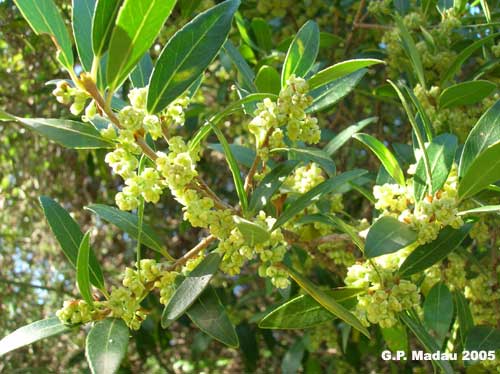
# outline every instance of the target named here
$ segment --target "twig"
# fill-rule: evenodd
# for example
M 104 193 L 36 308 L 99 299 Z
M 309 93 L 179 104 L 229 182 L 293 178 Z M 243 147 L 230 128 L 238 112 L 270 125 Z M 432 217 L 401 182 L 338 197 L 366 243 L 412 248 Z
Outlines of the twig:
M 347 54 L 348 51 L 351 46 L 354 36 L 354 32 L 357 26 L 356 26 L 360 21 L 362 14 L 363 9 L 365 6 L 366 0 L 361 0 L 359 4 L 359 7 L 355 15 L 352 28 L 346 39 L 345 47 L 344 51 L 344 55 L 348 55 Z
M 194 257 L 200 252 L 204 249 L 208 247 L 211 243 L 217 240 L 216 236 L 210 235 L 201 241 L 194 247 L 185 254 L 182 257 L 175 261 L 175 263 L 166 268 L 167 271 L 171 271 L 183 265 L 189 260 Z
M 2 283 L 16 286 L 29 288 L 33 288 L 54 292 L 64 294 L 71 296 L 75 296 L 73 294 L 63 289 L 59 289 L 52 287 L 43 286 L 25 282 L 21 282 L 5 279 L 0 278 L 0 283 Z
M 245 179 L 244 186 L 245 193 L 248 194 L 252 185 L 254 176 L 257 171 L 258 166 L 261 161 L 260 157 L 257 153 L 255 158 L 247 175 Z M 261 148 L 267 147 L 271 135 L 274 130 L 274 128 L 270 128 L 266 134 L 262 145 Z

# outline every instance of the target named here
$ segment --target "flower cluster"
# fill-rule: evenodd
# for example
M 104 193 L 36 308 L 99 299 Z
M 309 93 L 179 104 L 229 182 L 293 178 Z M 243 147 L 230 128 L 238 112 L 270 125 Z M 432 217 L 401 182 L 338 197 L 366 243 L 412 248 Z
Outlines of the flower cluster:
M 395 275 L 400 265 L 408 253 L 405 249 L 398 252 L 378 257 L 371 262 L 358 263 L 349 267 L 345 281 L 346 285 L 351 287 L 368 289 L 366 293 L 358 295 L 358 303 L 356 307 L 355 314 L 366 327 L 370 324 L 378 324 L 382 327 L 393 327 L 397 322 L 397 314 L 401 312 L 418 306 L 420 302 L 420 295 L 417 286 L 409 280 L 404 280 L 400 279 Z
M 432 241 L 436 239 L 441 229 L 447 226 L 451 226 L 457 228 L 463 225 L 463 220 L 458 214 L 458 195 L 457 190 L 458 184 L 457 167 L 454 165 L 443 187 L 433 195 L 428 194 L 419 202 L 415 202 L 413 194 L 412 180 L 410 179 L 405 187 L 395 184 L 386 184 L 379 186 L 374 186 L 373 193 L 376 200 L 375 207 L 380 211 L 382 216 L 393 216 L 406 223 L 418 233 L 417 243 L 421 245 Z
M 257 114 L 248 125 L 249 130 L 256 138 L 257 148 L 265 146 L 264 142 L 268 136 L 272 137 L 271 133 L 280 127 L 286 126 L 287 134 L 288 138 L 293 141 L 301 141 L 312 144 L 319 142 L 320 138 L 320 130 L 317 119 L 308 115 L 305 111 L 312 101 L 311 97 L 307 95 L 309 88 L 307 83 L 304 79 L 296 77 L 293 74 L 287 81 L 286 85 L 280 92 L 277 103 L 268 98 L 261 103 L 257 103 Z M 274 145 L 279 144 L 279 140 L 283 140 L 283 135 L 278 131 L 277 135 L 271 139 Z
M 281 262 L 286 252 L 286 244 L 283 234 L 279 228 L 271 232 L 269 240 L 252 245 L 248 244 L 240 230 L 237 228 L 232 229 L 228 238 L 220 242 L 217 251 L 223 255 L 221 270 L 231 275 L 239 274 L 242 267 L 246 261 L 258 256 L 261 262 L 258 271 L 259 276 L 270 278 L 273 284 L 279 288 L 286 288 L 289 284 L 288 276 L 286 271 L 277 266 L 277 263 Z M 270 230 L 276 219 L 266 216 L 262 210 L 256 218 L 255 223 L 261 226 L 266 230 Z
M 116 174 L 120 175 L 125 181 L 125 187 L 115 197 L 117 206 L 122 210 L 132 210 L 138 207 L 141 195 L 145 202 L 156 203 L 160 198 L 164 186 L 164 182 L 155 168 L 149 167 L 137 173 L 139 163 L 137 158 L 140 153 L 140 149 L 136 142 L 137 135 L 144 136 L 147 132 L 154 140 L 161 136 L 164 128 L 161 123 L 182 125 L 184 121 L 184 108 L 190 103 L 186 96 L 182 96 L 169 105 L 160 117 L 146 113 L 146 102 L 147 88 L 132 89 L 128 95 L 131 105 L 126 106 L 119 112 L 117 116 L 122 127 L 118 131 L 111 122 L 106 129 L 100 130 L 103 137 L 115 141 L 117 145 L 116 149 L 106 155 L 105 160 Z M 173 148 L 176 144 L 174 139 Z
M 463 106 L 458 111 L 456 107 L 450 108 L 440 108 L 435 104 L 439 102 L 438 99 L 442 91 L 438 86 L 433 86 L 426 90 L 418 83 L 414 89 L 415 96 L 418 98 L 430 119 L 436 133 L 451 132 L 457 136 L 461 142 L 465 141 L 470 131 L 484 111 L 498 99 L 498 94 L 484 99 L 479 104 Z
M 145 320 L 147 313 L 141 306 L 140 303 L 148 293 L 154 289 L 158 289 L 160 293 L 160 302 L 166 305 L 169 301 L 174 291 L 175 280 L 179 272 L 162 270 L 160 265 L 155 260 L 149 259 L 144 259 L 140 261 L 140 269 L 126 268 L 121 287 L 114 288 L 107 299 L 103 301 L 95 301 L 92 306 L 81 300 L 75 300 L 65 301 L 63 307 L 56 314 L 59 319 L 65 324 L 73 325 L 87 323 L 93 320 L 101 319 L 107 316 L 123 319 L 129 328 L 136 330 L 140 328 L 141 323 Z
M 82 112 L 86 105 L 87 101 L 90 97 L 86 92 L 81 90 L 77 87 L 72 86 L 66 81 L 62 80 L 57 82 L 56 88 L 52 92 L 58 102 L 62 104 L 67 105 L 71 104 L 70 108 L 70 112 L 74 115 L 78 115 Z M 86 113 L 86 117 L 94 117 L 96 110 L 93 100 L 87 108 Z

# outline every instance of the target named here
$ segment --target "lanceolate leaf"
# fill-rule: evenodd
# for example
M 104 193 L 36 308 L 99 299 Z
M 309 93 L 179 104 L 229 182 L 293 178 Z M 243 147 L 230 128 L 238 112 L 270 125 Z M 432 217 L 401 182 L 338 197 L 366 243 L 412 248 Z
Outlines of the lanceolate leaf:
M 31 118 L 22 118 L 11 116 L 5 112 L 5 116 L 0 117 L 0 121 L 14 120 L 26 127 L 37 132 L 53 141 L 54 141 L 67 148 L 87 149 L 104 148 L 112 148 L 113 144 L 102 137 L 92 124 L 88 123 L 57 119 Z
M 14 0 L 17 6 L 31 27 L 37 34 L 46 33 L 53 36 L 59 50 L 58 59 L 65 68 L 72 70 L 74 61 L 70 36 L 62 18 L 53 0 Z
M 107 51 L 112 32 L 115 24 L 117 15 L 123 0 L 98 0 L 96 5 L 92 22 L 92 48 L 95 56 L 102 56 Z
M 386 344 L 393 352 L 400 351 L 408 351 L 408 337 L 407 330 L 404 325 L 394 325 L 393 327 L 387 328 L 381 328 L 382 335 Z
M 137 65 L 130 75 L 130 79 L 134 87 L 139 88 L 146 87 L 148 84 L 153 68 L 153 63 L 151 58 L 148 52 L 146 52 Z
M 398 162 L 394 156 L 384 144 L 369 134 L 359 133 L 352 136 L 361 142 L 365 145 L 374 153 L 384 166 L 386 170 L 397 183 L 403 186 L 405 185 L 405 180 L 404 175 L 400 167 Z
M 108 318 L 98 322 L 93 326 L 88 335 L 86 341 L 86 357 L 92 374 L 112 374 L 118 371 L 121 362 L 127 352 L 129 337 L 129 330 L 122 319 Z
M 443 229 L 434 241 L 418 247 L 409 255 L 400 267 L 399 272 L 402 277 L 406 277 L 424 270 L 445 258 L 450 253 L 457 247 L 458 247 L 468 234 L 472 227 L 472 223 L 467 223 L 459 229 L 454 229 L 449 226 Z
M 308 81 L 310 91 L 318 87 L 329 83 L 346 75 L 350 74 L 363 68 L 382 63 L 383 65 L 385 61 L 374 59 L 356 59 L 354 60 L 349 60 L 338 63 L 327 68 L 317 73 L 311 77 Z
M 499 100 L 483 114 L 469 134 L 464 145 L 459 167 L 459 176 L 463 177 L 468 170 L 475 159 L 487 148 L 500 140 L 500 100 Z
M 402 19 L 400 16 L 396 16 L 395 20 L 397 25 L 399 29 L 401 41 L 404 49 L 407 55 L 411 62 L 414 71 L 416 75 L 418 80 L 423 88 L 426 88 L 425 76 L 423 67 L 418 50 L 412 37 Z
M 353 135 L 360 131 L 365 127 L 370 124 L 374 122 L 379 118 L 376 117 L 372 117 L 362 120 L 355 124 L 351 125 L 339 133 L 324 147 L 324 151 L 331 156 L 335 154 Z
M 315 300 L 311 295 L 301 295 L 279 306 L 264 317 L 259 323 L 259 328 L 270 329 L 305 329 L 335 319 L 336 317 Z M 324 292 L 347 308 L 351 304 L 356 304 L 356 296 L 365 290 L 354 288 L 342 288 Z
M 0 340 L 0 357 L 11 351 L 30 344 L 39 340 L 56 335 L 70 330 L 69 328 L 60 322 L 59 318 L 55 317 L 52 317 L 47 319 L 37 321 L 22 327 L 14 331 Z
M 273 230 L 279 227 L 295 216 L 297 214 L 318 200 L 326 194 L 333 192 L 349 182 L 367 173 L 365 170 L 356 169 L 341 174 L 335 177 L 329 179 L 321 183 L 300 197 L 284 211 L 282 215 L 278 218 L 273 227 Z
M 496 351 L 500 349 L 500 330 L 489 326 L 474 326 L 469 332 L 466 339 L 465 349 L 471 351 Z
M 218 53 L 225 41 L 230 29 L 233 17 L 239 5 L 240 0 L 228 0 L 197 16 L 174 35 L 166 45 L 157 61 L 150 81 L 147 102 L 148 112 L 156 113 L 162 110 L 186 90 L 189 86 L 206 68 Z
M 317 88 L 309 92 L 309 95 L 313 98 L 313 102 L 310 107 L 305 111 L 308 113 L 313 113 L 318 112 L 331 106 L 350 93 L 366 73 L 368 69 L 362 69 L 340 78 L 330 83 Z
M 403 312 L 400 316 L 401 319 L 404 323 L 413 333 L 421 343 L 425 349 L 428 353 L 432 353 L 437 352 L 440 348 L 432 336 L 431 337 L 420 321 L 418 321 Z M 448 361 L 437 360 L 439 361 L 433 361 L 447 374 L 452 374 L 455 372 Z
M 237 216 L 234 216 L 234 220 L 239 230 L 244 238 L 247 245 L 252 246 L 268 241 L 270 238 L 270 234 L 268 230 L 257 224 Z
M 283 183 L 287 177 L 297 165 L 299 161 L 293 160 L 288 160 L 287 162 L 281 163 L 268 173 L 259 184 L 252 194 L 249 205 L 249 211 L 254 212 L 265 206 L 271 202 L 271 198 Z
M 245 191 L 243 182 L 237 162 L 225 137 L 219 128 L 212 124 L 212 130 L 217 137 L 224 151 L 228 165 L 232 174 L 235 187 L 240 203 L 244 212 L 247 210 L 248 205 L 247 196 Z
M 263 65 L 259 70 L 257 75 L 255 79 L 255 84 L 260 92 L 266 92 L 275 94 L 279 94 L 281 86 L 280 77 L 278 71 L 274 68 L 267 65 Z
M 417 237 L 417 233 L 411 229 L 408 225 L 391 216 L 386 216 L 379 219 L 372 225 L 367 234 L 365 246 L 365 254 L 367 258 L 371 258 L 394 252 L 406 247 L 416 241 Z
M 463 177 L 459 184 L 458 193 L 461 200 L 472 196 L 487 188 L 491 184 L 500 180 L 500 139 L 499 141 L 482 152 L 472 163 L 468 170 Z
M 493 213 L 500 212 L 500 205 L 489 205 L 485 206 L 482 206 L 464 211 L 459 212 L 458 215 L 478 214 L 481 213 Z
M 131 213 L 122 211 L 113 207 L 101 204 L 93 204 L 85 208 L 98 215 L 102 219 L 115 225 L 122 230 L 130 235 L 132 238 L 137 240 L 138 234 L 138 217 Z M 143 222 L 142 226 L 141 243 L 142 244 L 164 255 L 167 259 L 172 260 L 172 258 L 166 250 L 158 234 L 153 229 L 151 226 Z
M 80 293 L 82 297 L 89 305 L 93 305 L 93 301 L 90 282 L 89 277 L 90 272 L 89 269 L 90 245 L 90 233 L 88 230 L 83 237 L 79 247 L 77 259 L 77 264 L 76 268 L 77 274 L 77 282 Z
M 425 300 L 423 309 L 424 313 L 424 322 L 427 328 L 431 330 L 436 338 L 439 346 L 442 346 L 445 338 L 451 326 L 454 311 L 452 295 L 447 287 L 442 281 L 434 285 L 427 295 Z
M 463 82 L 446 88 L 439 97 L 438 101 L 440 109 L 451 108 L 461 105 L 470 105 L 481 101 L 492 93 L 496 88 L 496 84 L 483 80 L 477 80 L 473 81 Z
M 243 88 L 250 92 L 257 92 L 256 88 L 254 84 L 255 75 L 253 71 L 235 46 L 231 42 L 230 40 L 227 40 L 223 47 L 224 51 L 229 57 L 235 66 L 241 78 L 240 81 Z
M 446 181 L 455 158 L 455 154 L 458 144 L 456 136 L 449 134 L 443 134 L 434 138 L 427 148 L 431 170 L 432 178 L 432 194 L 441 189 Z M 415 173 L 414 182 L 414 196 L 417 201 L 421 201 L 425 194 L 427 185 L 426 182 L 425 168 L 422 157 L 418 162 Z
M 229 144 L 229 147 L 235 158 L 238 163 L 246 167 L 250 168 L 256 156 L 255 150 L 239 144 Z M 224 149 L 220 143 L 208 143 L 207 146 L 208 148 L 220 153 L 224 155 Z
M 462 65 L 476 50 L 480 48 L 485 44 L 498 37 L 500 33 L 496 33 L 485 37 L 482 37 L 461 51 L 458 55 L 453 62 L 450 67 L 442 77 L 440 86 L 444 86 L 447 81 L 453 78 L 460 69 Z
M 283 88 L 284 87 L 288 78 L 292 75 L 299 77 L 304 77 L 314 64 L 319 50 L 319 29 L 317 25 L 314 21 L 307 21 L 302 27 L 297 34 L 289 47 L 285 61 L 283 66 L 281 83 Z
M 238 336 L 233 325 L 230 320 L 214 289 L 209 286 L 186 312 L 189 317 L 198 328 L 215 339 L 230 347 L 238 347 L 239 345 Z
M 461 341 L 463 346 L 465 346 L 465 341 L 469 331 L 474 326 L 473 319 L 469 306 L 468 302 L 462 293 L 462 292 L 457 290 L 453 292 L 454 303 L 458 320 Z
M 72 266 L 76 268 L 79 246 L 83 239 L 83 235 L 78 225 L 68 213 L 65 209 L 61 207 L 58 203 L 48 197 L 42 196 L 40 200 L 45 216 L 49 224 L 65 255 Z M 92 251 L 90 251 L 89 266 L 90 276 L 90 280 L 93 285 L 100 289 L 104 289 L 104 281 L 102 272 L 98 262 Z
M 151 46 L 166 20 L 169 16 L 175 4 L 176 0 L 125 0 L 117 16 L 116 23 L 113 29 L 109 43 L 109 53 L 107 65 L 107 79 L 109 87 L 112 92 L 123 82 L 144 54 Z
M 171 323 L 182 315 L 195 301 L 208 285 L 209 282 L 218 269 L 222 257 L 216 253 L 211 253 L 186 277 L 176 290 L 163 312 L 161 323 L 164 328 L 168 327 Z
M 370 335 L 368 331 L 354 315 L 336 301 L 335 299 L 319 289 L 310 281 L 299 273 L 290 268 L 285 268 L 289 274 L 299 285 L 302 288 L 322 306 L 330 312 L 348 324 L 361 332 L 370 339 Z
M 91 33 L 92 27 L 92 19 L 96 0 L 73 0 L 72 7 L 72 23 L 74 36 L 79 57 L 84 70 L 89 71 L 91 70 L 93 57 Z

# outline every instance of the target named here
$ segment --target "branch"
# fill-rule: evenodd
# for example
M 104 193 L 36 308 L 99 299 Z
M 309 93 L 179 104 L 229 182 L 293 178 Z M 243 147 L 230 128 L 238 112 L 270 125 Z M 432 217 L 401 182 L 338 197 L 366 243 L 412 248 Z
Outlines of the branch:
M 210 235 L 204 239 L 180 258 L 179 259 L 175 261 L 175 263 L 166 268 L 167 271 L 171 271 L 183 265 L 189 260 L 194 257 L 200 252 L 206 248 L 213 242 L 217 240 L 216 236 Z

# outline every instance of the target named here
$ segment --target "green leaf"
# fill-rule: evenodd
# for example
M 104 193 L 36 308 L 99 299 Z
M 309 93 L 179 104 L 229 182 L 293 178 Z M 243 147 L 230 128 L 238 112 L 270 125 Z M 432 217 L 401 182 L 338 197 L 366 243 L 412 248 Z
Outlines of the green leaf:
M 458 141 L 455 135 L 447 134 L 442 134 L 432 140 L 432 141 L 427 148 L 431 170 L 432 178 L 432 189 L 430 193 L 433 194 L 443 187 L 448 177 L 455 158 L 455 153 L 458 145 Z M 421 201 L 425 194 L 427 185 L 426 182 L 425 168 L 422 157 L 418 162 L 417 165 L 414 178 L 414 196 L 416 201 Z
M 283 66 L 281 81 L 282 87 L 286 86 L 287 79 L 293 74 L 298 77 L 304 77 L 309 71 L 315 62 L 319 49 L 319 40 L 320 38 L 318 25 L 313 21 L 307 21 L 297 33 L 289 47 Z
M 87 336 L 85 351 L 90 370 L 94 374 L 112 374 L 117 372 L 120 366 L 121 361 L 126 356 L 129 339 L 129 330 L 122 319 L 108 318 L 96 323 L 91 329 Z
M 229 144 L 230 149 L 238 163 L 246 167 L 250 168 L 253 163 L 256 156 L 256 152 L 252 149 L 238 144 Z M 208 148 L 220 153 L 224 154 L 224 149 L 220 143 L 211 143 L 207 144 Z
M 472 223 L 467 223 L 458 229 L 454 229 L 450 226 L 446 227 L 442 230 L 434 241 L 418 247 L 409 255 L 400 267 L 399 272 L 401 277 L 406 277 L 415 274 L 428 268 L 442 260 L 457 247 L 458 247 L 468 234 L 472 227 Z
M 478 40 L 474 42 L 460 52 L 455 59 L 448 70 L 444 74 L 441 78 L 440 86 L 445 86 L 445 83 L 449 80 L 451 80 L 460 69 L 463 64 L 476 50 L 480 48 L 485 44 L 493 40 L 500 35 L 500 33 L 496 33 L 485 37 L 482 37 Z
M 433 138 L 433 133 L 434 133 L 432 124 L 430 119 L 427 114 L 425 109 L 419 99 L 417 98 L 412 89 L 409 89 L 406 85 L 403 86 L 405 91 L 410 98 L 414 105 L 417 110 L 417 115 L 416 122 L 420 121 L 427 139 L 427 141 L 431 141 Z
M 361 79 L 366 73 L 368 69 L 362 69 L 355 72 L 338 79 L 337 79 L 330 83 L 322 86 L 310 91 L 309 94 L 313 99 L 311 106 L 305 111 L 308 113 L 314 113 L 330 107 L 351 92 Z
M 61 322 L 58 317 L 52 317 L 47 319 L 37 321 L 17 329 L 0 340 L 0 357 L 7 353 L 42 339 L 63 333 L 69 331 L 69 328 L 63 324 Z
M 457 215 L 466 215 L 470 214 L 487 213 L 493 213 L 500 212 L 500 205 L 488 205 L 486 206 L 482 206 L 464 211 L 459 212 Z
M 255 74 L 251 68 L 240 53 L 237 48 L 236 49 L 229 39 L 227 40 L 223 47 L 224 51 L 229 57 L 235 66 L 239 74 L 241 83 L 243 88 L 250 92 L 256 92 L 257 90 L 254 84 Z
M 314 148 L 308 147 L 303 147 L 301 148 L 276 148 L 271 150 L 271 152 L 288 152 L 289 156 L 289 159 L 294 159 L 306 162 L 307 163 L 312 162 L 316 163 L 322 167 L 329 177 L 334 177 L 336 173 L 336 166 L 334 162 L 331 157 L 327 153 L 322 150 Z
M 461 200 L 465 199 L 474 195 L 487 188 L 491 184 L 500 180 L 500 139 L 498 142 L 488 148 L 480 154 L 477 157 L 472 163 L 460 182 L 458 190 L 458 194 Z
M 422 344 L 428 353 L 432 353 L 437 352 L 440 348 L 432 336 L 430 336 L 420 321 L 415 319 L 404 313 L 403 312 L 400 316 L 401 319 L 405 324 L 413 333 Z M 447 374 L 452 374 L 455 372 L 448 361 L 435 360 L 435 363 Z
M 102 204 L 92 204 L 86 208 L 96 214 L 105 221 L 109 222 L 116 226 L 128 234 L 134 239 L 137 240 L 138 236 L 138 217 L 131 213 L 122 211 L 116 208 Z M 169 255 L 161 241 L 159 236 L 150 225 L 143 223 L 142 227 L 141 244 L 142 244 L 160 253 L 170 260 L 174 259 Z
M 15 0 L 15 3 L 30 26 L 34 30 L 36 34 L 41 34 L 45 33 L 54 37 L 54 41 L 58 48 L 57 60 L 67 69 L 72 71 L 74 62 L 71 39 L 62 17 L 53 1 L 54 0 Z
M 425 326 L 433 332 L 439 346 L 441 347 L 447 334 L 450 329 L 454 311 L 452 295 L 446 285 L 442 282 L 437 282 L 431 289 L 427 295 L 423 307 Z
M 65 209 L 61 207 L 58 203 L 46 196 L 41 196 L 40 201 L 45 216 L 51 229 L 60 245 L 66 257 L 72 266 L 76 269 L 79 246 L 82 241 L 83 235 L 79 226 L 68 213 Z M 90 276 L 90 280 L 93 285 L 99 289 L 104 289 L 104 281 L 102 271 L 95 255 L 90 250 L 89 264 Z
M 7 121 L 14 120 L 18 122 L 29 129 L 34 131 L 63 146 L 69 148 L 85 149 L 108 148 L 112 148 L 113 144 L 102 137 L 92 124 L 85 122 L 79 122 L 68 120 L 36 118 L 25 118 L 15 117 L 3 112 L 0 121 Z
M 166 20 L 169 16 L 177 0 L 125 0 L 119 11 L 110 39 L 106 74 L 109 87 L 111 92 L 120 86 L 142 57 L 151 46 L 158 35 Z
M 298 374 L 305 351 L 305 346 L 302 338 L 297 338 L 295 342 L 285 354 L 283 357 L 281 364 L 281 374 Z
M 391 177 L 400 185 L 405 186 L 405 180 L 403 172 L 397 160 L 394 156 L 384 144 L 372 136 L 368 134 L 363 133 L 353 134 L 353 138 L 354 138 L 361 142 L 371 150 L 375 154 Z
M 0 121 L 16 121 L 16 117 L 0 109 Z
M 339 133 L 324 147 L 324 151 L 331 156 L 333 156 L 352 136 L 361 130 L 369 124 L 377 121 L 378 117 L 371 117 L 360 121 L 346 128 Z
M 464 145 L 459 167 L 459 176 L 463 177 L 468 170 L 475 159 L 487 148 L 496 143 L 500 140 L 500 100 L 499 100 L 483 114 L 469 134 Z
M 327 68 L 317 73 L 308 80 L 310 91 L 316 88 L 329 83 L 335 80 L 357 71 L 363 68 L 382 63 L 385 64 L 385 62 L 381 60 L 375 59 L 356 59 L 352 60 L 348 60 L 338 63 Z
M 249 204 L 249 212 L 255 212 L 269 204 L 273 195 L 280 187 L 284 182 L 289 174 L 292 172 L 299 162 L 295 160 L 289 160 L 279 164 L 268 173 L 262 180 L 252 194 Z
M 421 152 L 425 168 L 427 185 L 431 186 L 432 182 L 432 177 L 429 158 L 427 152 L 425 145 L 424 140 L 423 134 L 419 125 L 416 120 L 414 115 L 405 97 L 397 85 L 393 81 L 388 80 L 389 83 L 393 88 L 396 92 L 404 108 L 411 125 L 413 129 L 413 133 L 417 140 L 418 146 Z
M 279 306 L 264 317 L 259 323 L 259 327 L 265 329 L 303 329 L 318 325 L 335 319 L 336 317 L 315 300 L 311 295 L 305 294 L 294 298 Z M 363 289 L 351 288 L 342 288 L 324 292 L 347 308 L 352 302 L 356 302 L 356 296 L 364 291 Z
M 362 333 L 370 339 L 370 335 L 368 331 L 354 315 L 336 301 L 335 299 L 319 289 L 310 281 L 299 273 L 290 268 L 286 267 L 286 269 L 289 274 L 299 285 L 302 288 L 321 305 L 330 312 L 342 320 Z
M 215 339 L 230 347 L 237 348 L 239 345 L 239 341 L 234 326 L 231 322 L 213 287 L 208 287 L 186 312 L 187 314 L 194 324 L 204 332 Z
M 395 17 L 396 24 L 399 30 L 399 34 L 402 44 L 404 50 L 410 60 L 411 64 L 419 82 L 425 90 L 426 86 L 424 71 L 421 59 L 418 50 L 412 37 L 403 20 L 399 15 Z
M 312 204 L 319 200 L 323 196 L 336 190 L 337 190 L 347 183 L 367 173 L 365 170 L 356 169 L 341 174 L 325 181 L 316 186 L 306 193 L 302 195 L 288 207 L 276 221 L 272 229 L 273 230 L 281 226 L 296 215 Z
M 246 211 L 248 207 L 247 195 L 244 188 L 244 185 L 237 162 L 225 137 L 219 128 L 211 124 L 212 130 L 216 135 L 224 151 L 228 165 L 232 174 L 235 187 L 238 196 L 243 212 L 247 212 Z
M 474 81 L 462 82 L 449 87 L 444 90 L 439 97 L 438 101 L 440 109 L 451 108 L 462 105 L 469 105 L 477 103 L 481 101 L 494 92 L 496 88 L 496 84 L 483 80 L 476 80 Z
M 94 55 L 100 57 L 108 50 L 110 40 L 120 7 L 123 1 L 121 0 L 98 0 L 96 5 L 92 22 L 92 47 Z
M 198 265 L 182 282 L 176 290 L 163 312 L 161 322 L 162 327 L 165 328 L 182 315 L 195 301 L 205 289 L 213 276 L 217 271 L 222 257 L 216 253 L 209 253 Z
M 251 24 L 251 28 L 255 37 L 258 46 L 264 50 L 269 51 L 272 47 L 272 33 L 271 29 L 268 24 L 263 18 L 256 17 L 252 19 Z
M 496 351 L 500 349 L 500 330 L 489 326 L 476 326 L 471 328 L 468 334 L 466 339 L 465 350 L 472 351 Z
M 257 224 L 251 221 L 245 219 L 238 216 L 234 216 L 233 218 L 239 230 L 243 236 L 247 245 L 252 246 L 268 241 L 270 238 L 270 234 L 268 230 Z
M 481 7 L 483 11 L 483 13 L 488 23 L 490 23 L 492 22 L 491 17 L 491 15 L 489 7 L 487 2 L 485 1 L 487 0 L 480 0 Z
M 83 237 L 78 250 L 77 263 L 76 267 L 77 277 L 77 283 L 80 293 L 82 297 L 89 305 L 93 306 L 93 300 L 90 281 L 89 276 L 90 273 L 89 268 L 90 246 L 90 231 L 87 231 Z
M 147 102 L 148 112 L 156 113 L 162 110 L 186 90 L 191 84 L 206 68 L 218 53 L 225 41 L 230 30 L 233 17 L 240 3 L 240 0 L 227 0 L 200 14 L 176 33 L 165 46 L 156 63 L 150 81 Z
M 255 79 L 255 84 L 259 91 L 260 92 L 265 92 L 272 93 L 278 95 L 281 89 L 280 76 L 277 70 L 272 67 L 267 65 L 263 65 L 259 70 Z
M 73 0 L 72 5 L 72 20 L 73 32 L 80 61 L 85 71 L 89 72 L 91 70 L 93 58 L 92 43 L 92 19 L 95 6 L 96 0 Z
M 399 325 L 399 324 L 389 328 L 381 328 L 382 335 L 389 349 L 394 352 L 401 351 L 408 351 L 408 336 L 407 331 L 404 325 Z
M 411 229 L 408 225 L 391 216 L 384 216 L 376 221 L 370 228 L 366 237 L 365 250 L 365 255 L 367 258 L 371 258 L 394 252 L 406 247 L 416 241 L 417 237 L 417 233 Z
M 473 319 L 469 306 L 468 302 L 464 296 L 461 291 L 454 291 L 453 296 L 455 308 L 457 312 L 458 323 L 459 327 L 462 346 L 465 346 L 465 341 L 469 331 L 474 326 Z
M 130 77 L 133 87 L 138 88 L 146 87 L 148 84 L 153 68 L 153 63 L 151 58 L 148 52 L 146 52 L 132 72 L 131 71 Z

